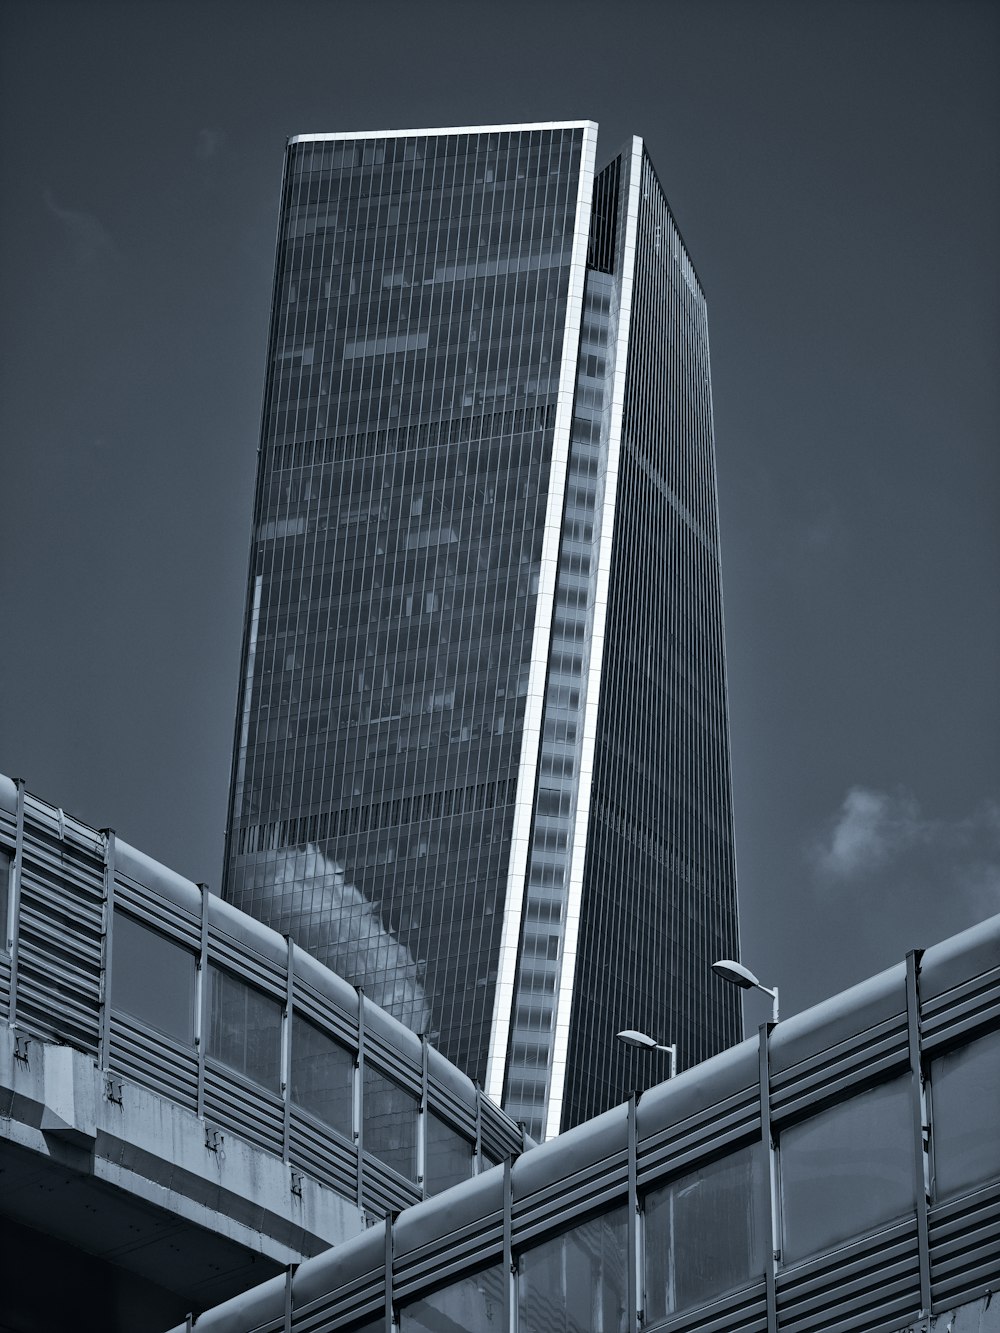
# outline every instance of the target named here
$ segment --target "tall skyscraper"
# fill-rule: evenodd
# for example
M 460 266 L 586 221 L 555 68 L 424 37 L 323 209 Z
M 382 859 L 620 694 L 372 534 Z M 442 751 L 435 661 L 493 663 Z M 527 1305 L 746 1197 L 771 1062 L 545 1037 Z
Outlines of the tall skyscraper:
M 522 126 L 300 136 L 289 142 L 283 179 L 223 892 L 316 955 L 433 1042 L 540 1137 L 600 1111 L 663 1073 L 614 1043 L 616 1029 L 638 1026 L 678 1044 L 681 1066 L 700 1060 L 741 1037 L 739 998 L 709 971 L 714 957 L 739 955 L 709 353 L 704 293 L 640 139 L 596 172 L 597 126 L 587 121 Z

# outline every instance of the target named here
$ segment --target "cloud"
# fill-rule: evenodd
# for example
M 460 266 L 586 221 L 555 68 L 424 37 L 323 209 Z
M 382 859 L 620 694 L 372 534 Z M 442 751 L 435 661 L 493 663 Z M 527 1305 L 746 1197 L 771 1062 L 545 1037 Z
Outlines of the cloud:
M 836 880 L 850 879 L 882 866 L 895 854 L 919 841 L 925 833 L 916 800 L 905 792 L 886 793 L 857 786 L 849 790 L 826 838 L 815 848 L 815 859 L 826 877 Z
M 63 208 L 56 204 L 50 190 L 46 189 L 44 193 L 44 201 L 48 212 L 61 224 L 71 243 L 78 261 L 83 267 L 92 268 L 105 258 L 117 254 L 117 248 L 109 232 L 96 216 L 83 211 Z
M 243 869 L 242 890 L 256 900 L 269 902 L 267 921 L 272 928 L 292 936 L 302 948 L 351 983 L 362 988 L 369 997 L 417 1033 L 434 1034 L 432 1009 L 422 981 L 421 970 L 407 946 L 385 927 L 376 908 L 345 877 L 343 866 L 327 857 L 318 846 L 311 844 L 304 848 L 283 849 L 258 862 L 249 857 Z
M 196 142 L 195 154 L 198 161 L 205 162 L 210 161 L 220 154 L 226 143 L 227 136 L 225 131 L 217 128 L 203 128 L 198 131 Z
M 926 816 L 913 795 L 902 789 L 888 792 L 856 785 L 847 791 L 838 813 L 829 822 L 825 835 L 811 847 L 811 860 L 822 882 L 829 887 L 855 885 L 870 881 L 877 871 L 880 883 L 890 880 L 916 885 L 936 882 L 941 888 L 960 893 L 983 913 L 1000 911 L 1000 803 L 985 800 L 966 816 L 951 820 Z

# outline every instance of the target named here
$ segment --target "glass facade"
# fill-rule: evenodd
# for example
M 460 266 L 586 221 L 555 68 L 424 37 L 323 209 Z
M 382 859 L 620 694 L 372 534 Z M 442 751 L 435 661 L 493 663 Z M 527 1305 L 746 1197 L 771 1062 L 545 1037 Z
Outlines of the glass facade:
M 739 1038 L 739 998 L 711 979 L 711 959 L 738 953 L 707 331 L 703 297 L 647 158 L 627 152 L 594 177 L 595 126 L 574 124 L 365 137 L 314 136 L 289 144 L 283 185 L 226 854 L 225 896 L 305 948 L 435 1045 L 540 1137 L 618 1101 L 637 1080 L 611 1044 L 616 1028 L 647 1025 L 679 1043 L 684 1066 Z M 608 614 L 602 670 L 593 645 Z
M 575 982 L 573 991 L 562 1124 L 570 1125 L 597 1113 L 658 1073 L 640 1068 L 625 1047 L 609 1045 L 609 1033 L 635 1027 L 677 1044 L 680 1067 L 698 1063 L 743 1036 L 738 992 L 714 980 L 710 963 L 739 953 L 722 602 L 707 315 L 703 293 L 649 158 L 635 149 L 618 166 L 618 214 L 614 254 L 617 271 L 623 245 L 633 240 L 633 269 L 616 277 L 620 294 L 627 279 L 631 287 L 618 334 L 626 364 L 620 409 L 615 510 L 609 541 L 607 605 Z M 606 188 L 603 227 L 614 219 L 614 194 Z

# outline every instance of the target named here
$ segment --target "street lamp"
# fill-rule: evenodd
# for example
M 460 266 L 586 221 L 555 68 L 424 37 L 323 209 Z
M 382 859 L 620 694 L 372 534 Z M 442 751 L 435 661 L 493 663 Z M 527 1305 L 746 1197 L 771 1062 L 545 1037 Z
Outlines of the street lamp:
M 724 959 L 712 963 L 712 970 L 725 981 L 736 985 L 743 989 L 757 989 L 772 997 L 772 1022 L 776 1024 L 779 1019 L 779 987 L 769 988 L 761 984 L 755 975 L 740 963 L 732 960 Z
M 616 1033 L 616 1038 L 626 1045 L 643 1050 L 668 1052 L 670 1056 L 670 1067 L 669 1078 L 676 1077 L 677 1067 L 677 1044 L 660 1044 L 652 1037 L 642 1032 L 635 1030 L 624 1030 Z

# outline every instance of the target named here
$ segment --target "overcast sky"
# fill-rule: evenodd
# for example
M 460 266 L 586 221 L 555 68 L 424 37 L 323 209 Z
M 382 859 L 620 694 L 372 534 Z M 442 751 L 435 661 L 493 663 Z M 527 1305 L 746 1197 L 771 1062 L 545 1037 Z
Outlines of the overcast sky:
M 712 349 L 744 961 L 781 992 L 787 1015 L 1000 908 L 1000 281 L 1000 6 L 968 0 L 843 3 L 589 0 L 218 3 L 6 2 L 0 4 L 2 355 L 0 359 L 0 771 L 26 778 L 34 793 L 122 837 L 193 878 L 219 885 L 281 161 L 285 138 L 296 133 L 590 118 L 600 122 L 600 161 L 633 132 L 644 136 L 707 291 Z M 750 1029 L 767 1010 L 750 1000 Z

